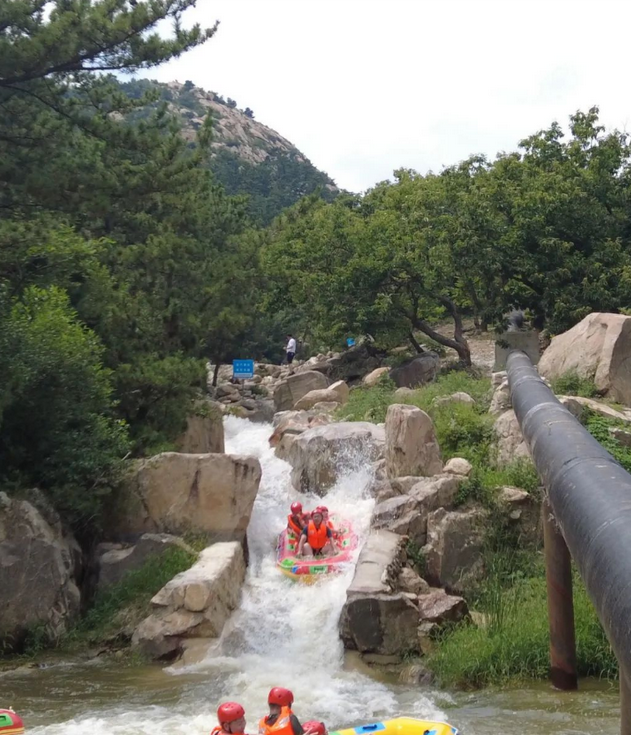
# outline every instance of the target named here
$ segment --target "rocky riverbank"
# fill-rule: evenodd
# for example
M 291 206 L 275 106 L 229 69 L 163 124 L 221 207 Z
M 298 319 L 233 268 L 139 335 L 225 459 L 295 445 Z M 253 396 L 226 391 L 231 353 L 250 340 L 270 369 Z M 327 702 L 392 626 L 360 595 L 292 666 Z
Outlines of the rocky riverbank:
M 238 603 L 247 565 L 246 532 L 262 473 L 257 459 L 226 453 L 221 414 L 257 410 L 251 421 L 273 415 L 269 443 L 276 455 L 289 463 L 294 490 L 325 496 L 343 468 L 358 461 L 371 468 L 373 480 L 370 490 L 376 501 L 369 535 L 361 551 L 340 620 L 340 635 L 347 649 L 358 652 L 366 664 L 397 668 L 412 658 L 435 663 L 437 652 L 449 651 L 449 641 L 473 629 L 482 639 L 499 625 L 489 604 L 489 584 L 499 583 L 498 600 L 519 578 L 537 587 L 540 571 L 539 485 L 511 406 L 506 375 L 448 371 L 441 375 L 438 357 L 429 352 L 393 368 L 380 364 L 384 358 L 367 343 L 345 353 L 321 355 L 291 368 L 258 364 L 252 384 L 231 382 L 227 371 L 219 371 L 220 382 L 200 405 L 177 445 L 179 450 L 131 462 L 110 512 L 101 543 L 84 552 L 37 490 L 14 497 L 0 493 L 0 559 L 10 601 L 0 614 L 5 643 L 20 651 L 36 631 L 55 643 L 64 640 L 88 607 L 92 609 L 79 625 L 84 630 L 98 618 L 108 624 L 84 639 L 103 647 L 129 647 L 153 658 L 169 662 L 195 646 L 217 640 Z M 592 349 L 592 373 L 610 376 L 592 395 L 561 395 L 561 400 L 631 466 L 627 426 L 631 411 L 602 401 L 610 387 L 618 398 L 625 391 L 615 358 L 626 332 L 615 320 L 598 356 Z M 578 377 L 556 375 L 554 366 L 565 359 L 567 338 L 563 335 L 549 347 L 541 367 L 569 394 Z M 402 674 L 420 681 L 429 676 L 424 664 L 416 663 Z M 593 328 L 582 327 L 572 349 L 580 349 L 581 333 L 593 348 Z M 591 315 L 587 321 L 607 324 L 608 315 Z M 247 407 L 248 390 L 259 403 L 256 409 Z M 591 378 L 581 376 L 582 393 Z

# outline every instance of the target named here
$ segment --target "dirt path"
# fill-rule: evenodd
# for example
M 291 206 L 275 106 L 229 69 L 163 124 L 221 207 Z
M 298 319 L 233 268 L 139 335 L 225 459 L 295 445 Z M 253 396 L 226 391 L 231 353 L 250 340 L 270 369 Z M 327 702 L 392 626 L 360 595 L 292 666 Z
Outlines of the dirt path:
M 495 359 L 495 336 L 493 332 L 483 333 L 475 333 L 473 330 L 473 320 L 464 319 L 464 327 L 466 331 L 465 335 L 470 346 L 472 361 L 475 366 L 487 372 L 491 372 Z M 453 339 L 453 322 L 440 324 L 435 330 L 443 335 Z M 448 348 L 447 352 L 450 358 L 456 357 L 456 353 Z

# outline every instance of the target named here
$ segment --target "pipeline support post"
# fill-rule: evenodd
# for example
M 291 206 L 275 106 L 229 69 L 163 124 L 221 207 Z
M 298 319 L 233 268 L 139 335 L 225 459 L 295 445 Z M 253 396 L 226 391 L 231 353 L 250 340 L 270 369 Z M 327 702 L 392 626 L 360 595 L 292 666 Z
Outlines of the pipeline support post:
M 542 505 L 542 515 L 544 538 L 547 596 L 550 642 L 550 678 L 554 687 L 561 690 L 576 690 L 578 686 L 572 582 L 571 558 L 569 550 L 556 522 L 551 506 L 546 498 Z
M 631 687 L 629 684 L 628 678 L 621 666 L 619 671 L 620 687 L 620 705 L 621 727 L 620 731 L 621 735 L 631 735 Z

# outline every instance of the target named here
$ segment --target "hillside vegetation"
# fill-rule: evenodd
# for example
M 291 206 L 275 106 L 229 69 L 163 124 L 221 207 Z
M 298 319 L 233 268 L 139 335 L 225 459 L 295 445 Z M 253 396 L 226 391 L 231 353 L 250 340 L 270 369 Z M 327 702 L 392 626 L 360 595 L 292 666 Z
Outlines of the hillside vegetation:
M 267 225 L 284 209 L 294 204 L 303 196 L 317 192 L 325 201 L 331 201 L 339 192 L 333 181 L 324 173 L 318 170 L 293 144 L 273 130 L 256 120 L 251 108 L 239 109 L 234 100 L 194 86 L 190 80 L 184 83 L 172 82 L 167 84 L 146 80 L 135 80 L 121 84 L 122 90 L 133 99 L 140 99 L 148 93 L 157 96 L 156 102 L 134 113 L 131 119 L 142 119 L 161 104 L 166 104 L 169 113 L 175 116 L 181 126 L 181 133 L 191 146 L 195 146 L 197 135 L 209 115 L 212 119 L 212 139 L 206 155 L 206 160 L 216 179 L 229 195 L 247 195 L 247 213 L 256 225 Z

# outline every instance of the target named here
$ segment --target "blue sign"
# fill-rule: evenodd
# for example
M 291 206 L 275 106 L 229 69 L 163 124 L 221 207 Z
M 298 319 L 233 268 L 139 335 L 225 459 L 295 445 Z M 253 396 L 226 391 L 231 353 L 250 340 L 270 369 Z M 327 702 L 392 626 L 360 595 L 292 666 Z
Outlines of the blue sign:
M 351 337 L 350 337 L 346 339 L 346 341 L 347 347 L 351 347 L 355 345 L 355 339 Z
M 233 379 L 251 379 L 254 375 L 254 360 L 245 360 L 242 359 L 238 360 L 233 360 Z

